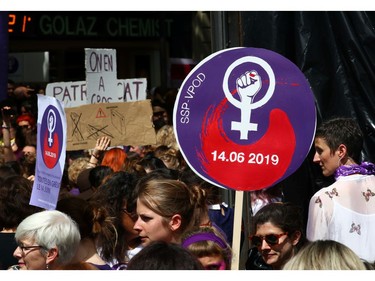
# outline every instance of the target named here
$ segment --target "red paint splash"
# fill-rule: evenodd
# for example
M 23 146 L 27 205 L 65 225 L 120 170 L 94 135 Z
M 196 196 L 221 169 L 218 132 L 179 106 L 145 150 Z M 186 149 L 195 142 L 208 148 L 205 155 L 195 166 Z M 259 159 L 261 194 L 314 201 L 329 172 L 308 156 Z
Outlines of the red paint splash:
M 288 168 L 295 150 L 296 142 L 294 130 L 286 113 L 279 109 L 273 109 L 269 116 L 270 120 L 268 129 L 264 136 L 255 143 L 250 145 L 240 145 L 230 140 L 227 136 L 223 129 L 222 117 L 228 106 L 226 98 L 219 105 L 215 110 L 212 106 L 207 110 L 202 127 L 201 144 L 202 142 L 202 151 L 197 153 L 202 166 L 206 173 L 222 186 L 232 189 L 246 191 L 262 189 L 270 186 L 282 177 Z M 242 162 L 236 161 L 236 159 L 244 160 Z M 224 156 L 219 160 L 218 155 Z M 216 154 L 216 162 L 214 159 L 214 154 Z M 278 160 L 276 165 L 276 156 Z
M 59 158 L 59 142 L 58 135 L 57 133 L 53 133 L 52 138 L 53 136 L 53 143 L 52 147 L 48 147 L 48 139 L 49 135 L 47 131 L 46 130 L 45 136 L 43 139 L 43 144 L 44 150 L 43 155 L 43 159 L 46 166 L 51 169 L 55 167 L 58 162 Z

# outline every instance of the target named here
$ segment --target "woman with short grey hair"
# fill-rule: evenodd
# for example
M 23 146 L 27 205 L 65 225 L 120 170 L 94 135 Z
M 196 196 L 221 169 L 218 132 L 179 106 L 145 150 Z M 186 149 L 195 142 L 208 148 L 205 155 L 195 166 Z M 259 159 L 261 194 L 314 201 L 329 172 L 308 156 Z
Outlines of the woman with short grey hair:
M 35 270 L 54 269 L 62 265 L 69 263 L 77 251 L 80 240 L 80 233 L 76 224 L 68 215 L 56 210 L 46 210 L 31 215 L 24 219 L 19 225 L 16 231 L 15 238 L 18 245 L 13 254 L 18 260 L 18 269 L 27 270 Z

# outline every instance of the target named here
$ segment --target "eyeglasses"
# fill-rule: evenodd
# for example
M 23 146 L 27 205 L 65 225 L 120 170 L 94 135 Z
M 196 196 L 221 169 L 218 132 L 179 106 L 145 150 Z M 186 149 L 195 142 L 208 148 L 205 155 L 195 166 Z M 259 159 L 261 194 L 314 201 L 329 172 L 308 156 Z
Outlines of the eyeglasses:
M 250 237 L 250 239 L 253 245 L 257 246 L 257 247 L 262 245 L 263 240 L 264 240 L 270 245 L 275 245 L 279 243 L 279 238 L 283 236 L 288 234 L 288 232 L 283 232 L 285 233 L 277 234 L 270 234 L 263 236 L 258 236 L 254 235 Z
M 17 126 L 24 129 L 28 129 L 30 125 L 19 125 Z
M 18 245 L 18 246 L 24 254 L 26 254 L 25 250 L 26 251 L 34 249 L 43 248 L 43 247 L 38 245 L 28 246 Z
M 133 221 L 137 220 L 138 218 L 138 214 L 134 211 L 129 212 L 126 208 L 122 208 L 124 209 L 121 209 L 121 211 L 128 215 Z

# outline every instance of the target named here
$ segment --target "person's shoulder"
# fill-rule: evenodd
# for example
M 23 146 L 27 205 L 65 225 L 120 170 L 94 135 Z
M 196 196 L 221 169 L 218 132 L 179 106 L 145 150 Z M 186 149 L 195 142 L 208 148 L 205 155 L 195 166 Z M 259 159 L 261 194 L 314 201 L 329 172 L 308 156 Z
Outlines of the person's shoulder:
M 326 187 L 324 187 L 315 192 L 315 194 L 311 197 L 316 197 L 320 196 L 326 192 L 326 191 L 330 190 L 330 189 L 332 185 Z
M 326 195 L 329 194 L 333 191 L 331 190 L 335 190 L 333 186 L 335 185 L 333 184 L 327 187 L 324 187 L 320 189 L 312 196 L 310 200 L 310 204 L 312 203 L 317 204 L 320 206 L 322 205 L 323 201 L 328 201 L 326 200 L 330 197 Z M 332 202 L 332 200 L 327 200 L 329 201 L 327 202 Z

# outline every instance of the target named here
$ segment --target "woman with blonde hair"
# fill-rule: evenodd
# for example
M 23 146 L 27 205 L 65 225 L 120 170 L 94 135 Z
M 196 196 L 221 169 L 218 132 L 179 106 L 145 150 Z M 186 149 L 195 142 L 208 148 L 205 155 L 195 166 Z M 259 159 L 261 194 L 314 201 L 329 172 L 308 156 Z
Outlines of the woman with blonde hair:
M 159 129 L 156 133 L 156 146 L 167 146 L 168 148 L 172 148 L 176 150 L 179 150 L 179 147 L 174 133 L 173 126 L 171 125 L 165 125 Z
M 168 169 L 180 170 L 182 169 L 184 165 L 183 164 L 182 155 L 179 149 L 170 148 L 164 145 L 160 146 L 156 147 L 154 151 L 154 156 L 162 160 L 165 165 Z
M 136 188 L 137 192 L 137 205 L 136 209 L 138 217 L 133 228 L 138 231 L 143 246 L 145 246 L 154 241 L 162 241 L 176 243 L 180 244 L 182 234 L 195 224 L 196 196 L 193 191 L 184 183 L 177 180 L 161 178 L 151 178 L 139 181 Z
M 305 246 L 293 257 L 284 265 L 283 270 L 366 270 L 365 263 L 348 247 L 341 243 L 331 240 L 317 240 L 313 242 L 310 242 Z

